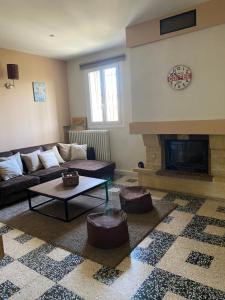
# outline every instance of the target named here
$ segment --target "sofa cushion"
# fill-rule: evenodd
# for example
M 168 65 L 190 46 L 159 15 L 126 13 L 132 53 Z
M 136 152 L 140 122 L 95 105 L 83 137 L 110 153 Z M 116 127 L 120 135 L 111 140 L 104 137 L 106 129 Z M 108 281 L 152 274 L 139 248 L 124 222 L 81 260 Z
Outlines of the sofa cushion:
M 4 156 L 6 157 L 0 156 L 0 162 L 3 161 L 11 159 L 15 159 L 17 162 L 20 168 L 22 173 L 23 173 L 23 164 L 21 158 L 21 156 L 19 152 L 17 152 L 17 153 L 10 156 Z
M 48 144 L 46 148 L 46 145 L 44 146 L 43 147 L 45 151 L 44 152 L 48 151 L 52 151 L 54 152 L 59 164 L 60 164 L 65 162 L 61 156 L 58 149 L 57 145 L 52 144 Z
M 115 163 L 113 162 L 102 161 L 94 160 L 72 160 L 74 161 L 70 161 L 63 164 L 64 167 L 70 168 L 75 170 L 78 171 L 79 175 L 91 177 L 94 177 L 101 178 L 110 176 L 111 177 L 113 176 L 115 167 Z
M 29 173 L 36 171 L 43 168 L 43 166 L 39 158 L 38 154 L 42 153 L 41 152 L 39 149 L 35 151 L 30 153 L 25 154 L 21 154 L 22 159 L 25 163 L 27 169 Z
M 53 150 L 49 150 L 42 152 L 38 154 L 38 156 L 41 162 L 45 169 L 52 167 L 57 166 L 59 167 L 59 163 L 57 158 Z
M 58 143 L 59 150 L 60 154 L 65 161 L 70 161 L 71 157 L 71 144 Z M 74 144 L 76 144 L 75 142 Z
M 38 150 L 43 151 L 43 147 L 39 145 L 40 146 L 25 147 L 27 148 L 14 149 L 12 150 L 13 154 L 18 153 L 16 152 L 20 152 L 20 154 L 27 154 Z M 24 173 L 28 173 L 28 170 L 24 161 L 22 159 Z
M 65 167 L 50 167 L 52 168 L 44 169 L 43 169 L 30 173 L 31 176 L 36 176 L 40 178 L 40 181 L 41 183 L 61 177 L 61 174 L 62 172 L 67 170 L 69 168 Z
M 24 190 L 32 186 L 39 184 L 40 182 L 39 178 L 37 177 L 26 175 L 22 175 L 11 179 L 7 181 L 1 181 L 0 184 L 0 193 L 1 199 L 4 197 L 8 196 L 10 194 L 16 193 Z
M 6 160 L 0 162 L 0 175 L 3 180 L 8 180 L 18 176 L 22 175 L 22 171 L 15 157 L 10 159 Z
M 0 157 L 8 157 L 13 155 L 13 152 L 9 151 L 4 151 L 6 152 L 0 152 Z
M 86 161 L 87 157 L 87 144 L 81 145 L 79 145 L 71 144 L 71 160 L 81 160 L 85 159 Z

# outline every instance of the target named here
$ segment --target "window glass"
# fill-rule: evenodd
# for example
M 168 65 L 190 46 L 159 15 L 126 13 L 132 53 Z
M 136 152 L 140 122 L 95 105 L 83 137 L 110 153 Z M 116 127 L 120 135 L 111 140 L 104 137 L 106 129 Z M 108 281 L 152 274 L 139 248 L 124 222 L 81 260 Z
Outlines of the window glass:
M 99 68 L 88 72 L 89 98 L 89 122 L 95 124 L 118 124 L 121 122 L 120 117 L 120 109 L 118 81 L 118 64 L 108 66 Z
M 91 72 L 88 74 L 89 80 L 89 86 L 90 98 L 91 112 L 91 116 L 92 122 L 102 122 L 103 120 L 102 101 L 101 86 L 100 75 L 100 71 L 93 71 L 95 72 Z

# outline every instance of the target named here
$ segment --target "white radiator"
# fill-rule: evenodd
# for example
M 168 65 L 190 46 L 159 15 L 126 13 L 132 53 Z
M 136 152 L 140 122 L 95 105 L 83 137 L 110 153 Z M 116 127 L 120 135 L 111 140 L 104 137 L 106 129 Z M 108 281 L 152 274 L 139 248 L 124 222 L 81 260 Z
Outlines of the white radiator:
M 109 130 L 86 130 L 78 131 L 70 130 L 69 133 L 69 139 L 70 143 L 86 144 L 91 147 L 94 147 L 96 155 L 96 159 L 99 160 L 111 161 L 110 144 L 110 139 Z

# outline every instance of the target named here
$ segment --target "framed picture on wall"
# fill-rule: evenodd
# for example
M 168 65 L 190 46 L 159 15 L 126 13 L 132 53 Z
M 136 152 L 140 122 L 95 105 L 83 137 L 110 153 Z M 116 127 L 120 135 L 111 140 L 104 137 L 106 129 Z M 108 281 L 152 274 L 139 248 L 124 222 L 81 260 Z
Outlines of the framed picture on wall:
M 33 87 L 34 101 L 37 102 L 45 102 L 46 100 L 46 86 L 45 82 L 33 82 L 32 85 L 33 83 Z

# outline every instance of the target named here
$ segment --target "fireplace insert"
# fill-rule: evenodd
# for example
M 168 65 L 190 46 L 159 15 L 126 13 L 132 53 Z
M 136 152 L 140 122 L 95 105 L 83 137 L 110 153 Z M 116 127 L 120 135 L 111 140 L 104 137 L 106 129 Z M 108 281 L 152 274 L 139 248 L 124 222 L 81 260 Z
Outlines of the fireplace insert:
M 165 140 L 165 169 L 170 170 L 191 173 L 203 173 L 208 174 L 208 140 Z

